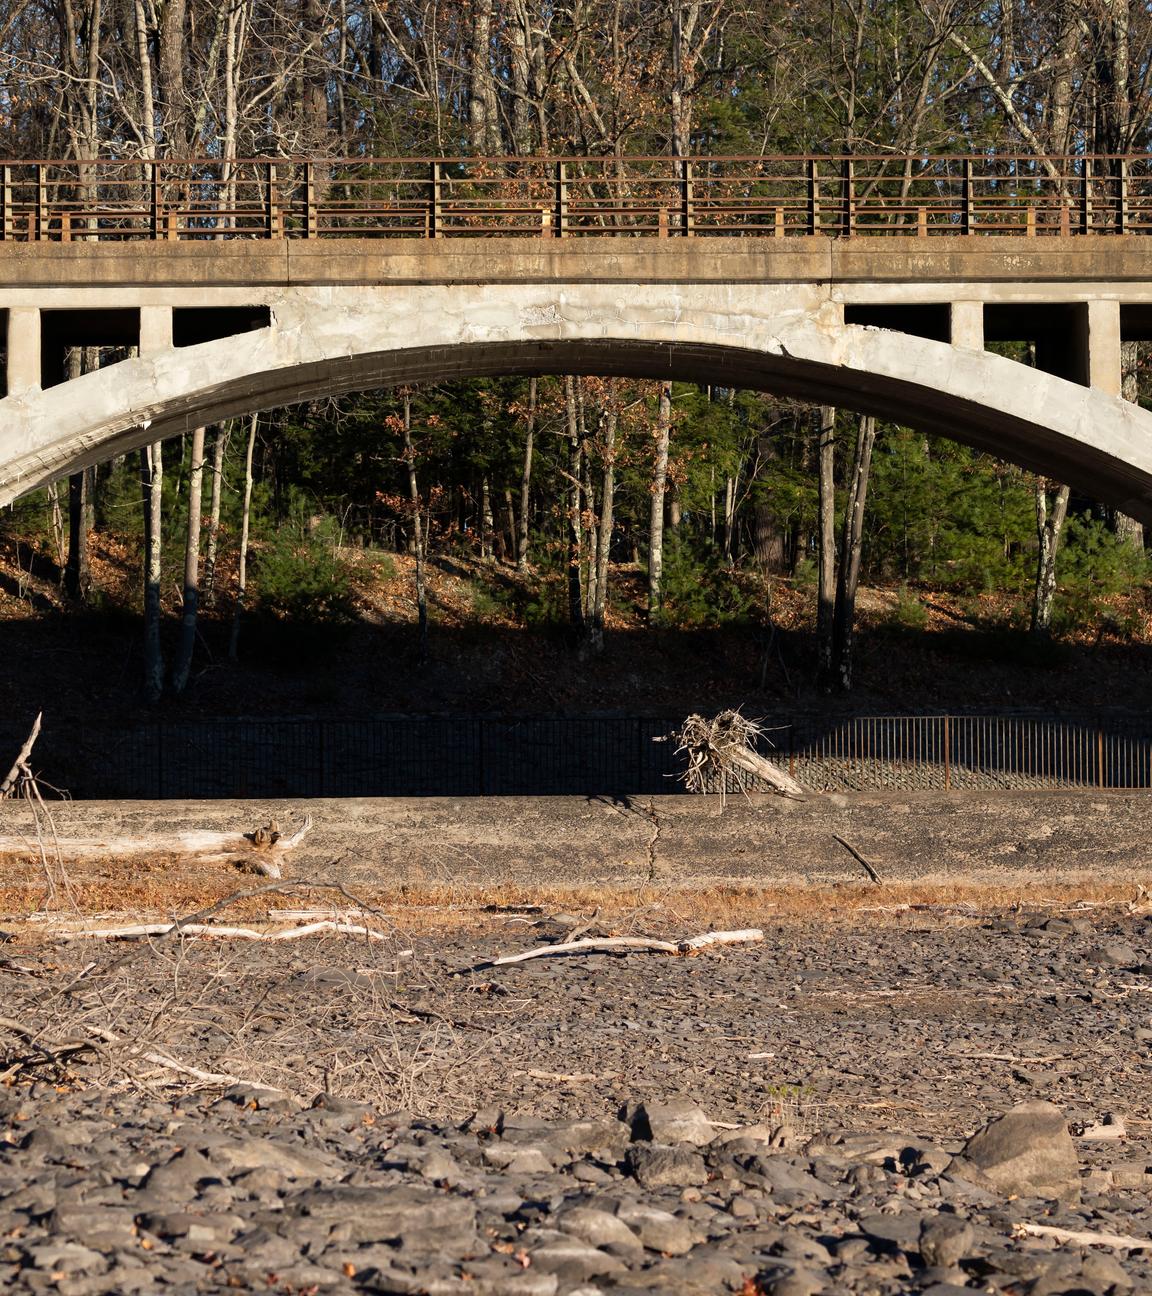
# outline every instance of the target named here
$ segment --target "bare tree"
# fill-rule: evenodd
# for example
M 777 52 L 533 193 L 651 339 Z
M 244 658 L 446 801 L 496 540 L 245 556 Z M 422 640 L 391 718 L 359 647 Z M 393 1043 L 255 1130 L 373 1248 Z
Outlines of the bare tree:
M 199 573 L 200 536 L 202 512 L 202 489 L 205 439 L 205 427 L 199 426 L 193 430 L 188 485 L 187 519 L 181 631 L 172 677 L 173 692 L 178 696 L 185 691 L 189 678 L 195 646 L 200 587 Z
M 667 484 L 672 414 L 671 409 L 672 382 L 662 382 L 659 389 L 657 419 L 655 431 L 655 451 L 651 489 L 649 528 L 648 587 L 648 611 L 651 618 L 659 611 L 662 601 L 665 495 Z

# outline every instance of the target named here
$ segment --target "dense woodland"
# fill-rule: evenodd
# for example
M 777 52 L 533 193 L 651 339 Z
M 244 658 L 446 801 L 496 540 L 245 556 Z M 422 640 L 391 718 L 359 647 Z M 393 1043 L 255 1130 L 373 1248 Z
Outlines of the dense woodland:
M 1069 489 L 933 435 L 756 393 L 678 384 L 558 377 L 459 382 L 351 396 L 241 419 L 85 472 L 13 507 L 4 524 L 59 568 L 61 582 L 77 605 L 109 603 L 90 557 L 98 541 L 138 571 L 143 695 L 155 702 L 194 683 L 207 613 L 216 657 L 244 655 L 251 622 L 336 628 L 361 614 L 355 593 L 372 554 L 402 553 L 413 583 L 413 659 L 431 651 L 425 569 L 436 556 L 460 555 L 518 575 L 503 611 L 522 627 L 559 626 L 583 660 L 602 652 L 617 601 L 642 602 L 650 626 L 772 625 L 774 587 L 804 594 L 811 612 L 810 674 L 827 690 L 851 688 L 856 592 L 861 581 L 897 589 L 896 616 L 911 630 L 924 623 L 924 590 L 973 599 L 995 591 L 1003 623 L 1042 638 L 1099 629 L 1145 639 L 1143 530 Z M 1025 152 L 1040 156 L 1147 151 L 1152 100 L 1152 7 L 1137 0 L 831 0 L 821 5 L 785 0 L 508 0 L 0 0 L 0 147 L 9 158 L 445 156 Z M 1144 396 L 1143 348 L 1125 346 L 1125 396 Z M 75 350 L 69 372 L 115 361 L 119 353 Z

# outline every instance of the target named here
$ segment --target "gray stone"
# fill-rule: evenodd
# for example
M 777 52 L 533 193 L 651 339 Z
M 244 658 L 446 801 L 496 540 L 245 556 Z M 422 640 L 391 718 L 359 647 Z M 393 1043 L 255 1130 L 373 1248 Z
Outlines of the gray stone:
M 657 1188 L 665 1186 L 682 1187 L 708 1183 L 708 1172 L 703 1156 L 684 1147 L 677 1147 L 654 1144 L 638 1143 L 630 1148 L 627 1159 L 628 1170 L 644 1188 Z
M 1075 1149 L 1062 1113 L 1052 1103 L 1031 1101 L 1019 1105 L 1004 1115 L 993 1119 L 965 1145 L 964 1154 L 1003 1194 L 1044 1197 L 1068 1201 L 1078 1200 L 1080 1193 L 1079 1167 Z
M 219 1181 L 225 1173 L 199 1151 L 186 1147 L 166 1162 L 155 1166 L 149 1171 L 140 1185 L 155 1200 L 167 1199 L 183 1201 L 195 1196 L 197 1185 L 209 1181 Z
M 1110 1168 L 1113 1186 L 1117 1189 L 1124 1190 L 1152 1191 L 1152 1160 L 1140 1158 L 1113 1164 Z
M 469 1200 L 440 1193 L 422 1186 L 360 1187 L 347 1184 L 311 1189 L 295 1194 L 285 1202 L 285 1213 L 313 1221 L 330 1230 L 340 1225 L 350 1242 L 396 1241 L 412 1247 L 435 1246 L 451 1238 L 454 1243 L 471 1237 L 475 1229 L 475 1207 Z
M 559 1240 L 547 1241 L 531 1250 L 530 1255 L 533 1265 L 543 1271 L 557 1275 L 563 1281 L 583 1281 L 590 1278 L 622 1275 L 627 1269 L 621 1260 L 575 1237 L 566 1237 Z
M 133 1245 L 136 1232 L 133 1211 L 128 1208 L 97 1206 L 59 1205 L 51 1215 L 49 1225 L 53 1232 L 77 1238 L 88 1246 L 104 1251 Z
M 1140 962 L 1140 956 L 1137 950 L 1125 941 L 1111 940 L 1091 949 L 1085 956 L 1087 961 L 1095 966 L 1129 968 Z
M 715 1137 L 716 1129 L 700 1107 L 688 1100 L 679 1099 L 664 1103 L 647 1102 L 638 1107 L 633 1123 L 633 1134 L 638 1138 L 660 1144 L 672 1145 L 686 1143 L 696 1146 L 704 1146 Z
M 107 1266 L 106 1258 L 98 1251 L 75 1242 L 61 1241 L 52 1241 L 25 1247 L 25 1251 L 32 1265 L 38 1268 L 69 1274 L 104 1272 Z
M 952 1267 L 970 1254 L 975 1240 L 974 1231 L 968 1222 L 955 1215 L 942 1214 L 926 1218 L 921 1222 L 919 1234 L 919 1250 L 925 1266 Z
M 797 1266 L 766 1274 L 760 1280 L 760 1290 L 767 1296 L 816 1296 L 825 1285 L 825 1275 L 806 1267 Z
M 607 1249 L 619 1255 L 636 1255 L 643 1251 L 643 1245 L 639 1237 L 622 1219 L 605 1211 L 587 1207 L 576 1206 L 567 1209 L 558 1217 L 557 1226 L 561 1231 L 570 1234 L 595 1247 Z
M 639 1238 L 645 1248 L 668 1255 L 681 1255 L 691 1250 L 695 1241 L 693 1230 L 687 1222 L 666 1211 L 640 1203 L 629 1202 L 620 1204 L 617 1214 Z

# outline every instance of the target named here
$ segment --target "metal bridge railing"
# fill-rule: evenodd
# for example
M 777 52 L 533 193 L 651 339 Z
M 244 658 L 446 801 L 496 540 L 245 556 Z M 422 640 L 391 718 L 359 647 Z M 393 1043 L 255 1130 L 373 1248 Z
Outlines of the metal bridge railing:
M 1152 233 L 1152 159 L 1148 155 L 1040 157 L 1026 155 L 893 157 L 856 155 L 788 157 L 465 158 L 165 159 L 32 160 L 0 162 L 0 239 L 25 241 L 187 240 L 370 237 L 793 236 L 1104 235 Z

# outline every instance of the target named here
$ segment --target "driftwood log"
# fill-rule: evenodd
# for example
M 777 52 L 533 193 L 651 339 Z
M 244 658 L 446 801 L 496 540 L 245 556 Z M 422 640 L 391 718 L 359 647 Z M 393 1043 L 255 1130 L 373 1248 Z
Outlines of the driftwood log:
M 64 862 L 93 859 L 151 856 L 175 856 L 203 864 L 231 864 L 243 871 L 274 878 L 281 877 L 281 864 L 285 855 L 300 844 L 312 828 L 312 820 L 309 815 L 292 835 L 284 835 L 275 822 L 249 832 L 194 830 L 167 835 L 158 833 L 135 837 L 58 838 L 59 855 Z M 0 856 L 36 853 L 35 842 L 20 836 L 0 836 Z

